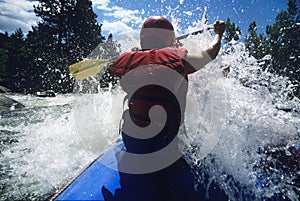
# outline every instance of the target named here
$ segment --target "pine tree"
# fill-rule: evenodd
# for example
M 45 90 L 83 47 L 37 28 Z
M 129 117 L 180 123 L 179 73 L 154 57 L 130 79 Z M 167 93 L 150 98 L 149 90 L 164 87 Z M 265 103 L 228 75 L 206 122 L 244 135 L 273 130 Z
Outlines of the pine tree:
M 256 23 L 252 22 L 249 26 L 249 34 L 246 36 L 245 41 L 246 46 L 249 51 L 250 55 L 255 57 L 257 59 L 263 58 L 266 54 L 270 54 L 272 57 L 271 64 L 266 62 L 265 67 L 268 66 L 269 71 L 290 78 L 294 84 L 299 85 L 300 83 L 300 64 L 299 60 L 300 42 L 300 11 L 297 4 L 296 0 L 288 0 L 288 7 L 287 11 L 283 11 L 278 14 L 273 25 L 268 25 L 266 28 L 266 36 L 263 34 L 258 35 L 256 31 Z M 300 89 L 298 86 L 295 92 L 295 96 L 300 96 Z
M 268 43 L 267 39 L 263 33 L 262 32 L 259 36 L 257 33 L 257 26 L 255 21 L 254 21 L 249 25 L 248 30 L 249 34 L 247 34 L 245 40 L 245 44 L 251 56 L 255 57 L 256 59 L 260 59 L 264 57 L 267 53 L 268 55 Z
M 13 90 L 18 91 L 19 91 L 22 86 L 22 85 L 19 81 L 23 78 L 24 72 L 22 71 L 23 59 L 26 53 L 24 50 L 25 41 L 23 32 L 19 27 L 10 37 L 12 46 L 9 49 L 9 59 L 8 63 L 9 63 L 8 69 L 9 75 L 11 79 L 10 86 Z
M 57 53 L 57 39 L 55 35 L 52 28 L 39 22 L 38 27 L 34 27 L 32 31 L 29 32 L 26 40 L 27 58 L 24 59 L 24 63 L 26 63 L 26 67 L 27 75 L 24 80 L 25 84 L 26 91 L 31 93 L 42 90 L 51 89 L 56 90 L 55 85 L 58 80 L 60 76 L 60 72 L 56 66 L 57 61 L 59 61 L 59 57 Z
M 267 26 L 267 34 L 269 37 L 270 53 L 273 57 L 272 64 L 273 68 L 271 69 L 278 74 L 289 77 L 296 84 L 300 85 L 300 64 L 299 60 L 300 42 L 300 11 L 297 5 L 296 0 L 289 0 L 288 5 L 288 10 L 280 12 L 275 19 L 275 23 L 271 26 Z M 296 95 L 300 96 L 300 90 L 298 86 L 298 92 L 297 90 Z
M 40 69 L 37 71 L 42 73 L 36 77 L 42 78 L 41 79 L 38 84 L 41 89 L 53 89 L 60 92 L 71 92 L 73 87 L 74 80 L 70 76 L 67 66 L 85 57 L 104 39 L 101 35 L 101 25 L 97 24 L 96 19 L 96 15 L 92 9 L 92 4 L 90 0 L 39 0 L 40 4 L 34 7 L 35 14 L 42 19 L 38 26 L 31 34 L 28 41 L 32 42 L 34 44 L 28 44 L 33 53 L 32 55 L 35 66 Z M 33 49 L 39 49 L 38 53 Z
M 102 25 L 98 25 L 96 21 L 97 16 L 92 10 L 92 4 L 90 0 L 82 0 L 76 3 L 74 10 L 69 13 L 70 20 L 68 34 L 68 41 L 70 41 L 69 53 L 76 53 L 73 57 L 80 58 L 85 57 L 96 48 L 98 44 L 102 42 L 105 38 L 100 34 Z
M 230 44 L 234 39 L 234 41 L 238 41 L 240 38 L 242 31 L 240 28 L 241 27 L 236 26 L 235 23 L 231 23 L 230 18 L 227 18 L 226 25 L 226 35 L 225 33 L 224 39 L 227 44 Z
M 7 85 L 8 79 L 8 68 L 9 54 L 8 49 L 10 48 L 9 43 L 10 39 L 7 32 L 5 33 L 0 33 L 0 85 Z
M 24 73 L 25 73 L 22 68 L 25 56 L 27 52 L 24 48 L 25 46 L 25 40 L 23 32 L 19 27 L 11 36 L 8 36 L 8 33 L 1 35 L 0 55 L 1 59 L 1 83 L 13 91 L 18 92 L 22 92 L 21 88 L 23 88 L 22 84 L 21 83 L 24 77 Z

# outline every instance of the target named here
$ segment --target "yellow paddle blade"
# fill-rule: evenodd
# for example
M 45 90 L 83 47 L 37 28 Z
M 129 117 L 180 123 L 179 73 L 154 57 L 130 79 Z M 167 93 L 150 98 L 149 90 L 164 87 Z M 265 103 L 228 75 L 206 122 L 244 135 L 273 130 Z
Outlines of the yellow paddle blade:
M 86 78 L 94 75 L 100 72 L 110 61 L 109 59 L 105 60 L 84 60 L 73 64 L 69 66 L 69 71 L 71 72 L 72 76 L 78 80 L 82 80 Z

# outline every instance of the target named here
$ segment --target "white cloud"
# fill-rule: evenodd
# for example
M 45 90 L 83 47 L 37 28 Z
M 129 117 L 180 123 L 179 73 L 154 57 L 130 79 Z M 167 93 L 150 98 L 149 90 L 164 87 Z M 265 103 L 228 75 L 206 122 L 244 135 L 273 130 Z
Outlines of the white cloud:
M 127 25 L 126 23 L 119 21 L 111 22 L 105 21 L 103 22 L 102 31 L 112 33 L 114 35 L 119 33 L 123 33 L 133 31 L 133 28 Z
M 111 9 L 109 8 L 108 5 L 110 2 L 110 0 L 92 0 L 92 3 L 94 7 L 100 10 L 104 10 L 107 11 Z
M 143 12 L 144 11 L 126 9 L 118 6 L 109 6 L 110 0 L 93 0 L 93 4 L 95 9 L 96 14 L 98 9 L 101 13 L 102 12 L 104 18 L 102 22 L 100 22 L 104 25 L 102 27 L 102 31 L 106 31 L 112 33 L 123 33 L 134 30 L 132 26 L 139 26 L 143 23 L 143 18 L 140 17 Z
M 93 5 L 107 5 L 110 1 L 111 0 L 92 0 Z
M 4 32 L 13 33 L 16 29 L 21 28 L 25 34 L 30 30 L 32 26 L 36 26 L 40 18 L 36 17 L 33 9 L 33 5 L 36 5 L 40 2 L 36 1 L 22 0 L 0 0 L 0 32 Z M 140 17 L 143 11 L 126 9 L 118 6 L 109 6 L 111 0 L 92 0 L 95 11 L 97 14 L 97 10 L 103 13 L 103 18 L 101 22 L 102 26 L 102 31 L 106 31 L 112 33 L 121 33 L 132 31 L 134 27 L 138 27 L 143 23 L 143 18 Z
M 14 32 L 16 29 L 21 28 L 23 31 L 25 33 L 31 29 L 31 26 L 36 25 L 39 18 L 36 17 L 33 11 L 33 5 L 37 4 L 38 2 L 37 1 L 17 0 L 12 1 L 6 0 L 2 0 L 4 1 L 0 1 L 0 31 L 2 32 L 6 31 L 10 33 Z
M 143 20 L 138 16 L 140 15 L 140 11 L 138 10 L 127 10 L 123 8 L 116 6 L 111 8 L 111 12 L 105 14 L 105 16 L 113 17 L 126 23 L 132 22 L 136 24 L 141 22 Z

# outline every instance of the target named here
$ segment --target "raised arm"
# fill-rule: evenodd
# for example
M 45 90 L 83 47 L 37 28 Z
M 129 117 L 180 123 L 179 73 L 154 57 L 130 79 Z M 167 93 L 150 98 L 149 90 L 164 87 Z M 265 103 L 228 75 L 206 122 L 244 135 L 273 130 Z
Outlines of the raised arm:
M 211 47 L 206 50 L 206 51 L 211 58 L 214 59 L 215 59 L 218 54 L 219 50 L 220 50 L 221 42 L 222 37 L 226 27 L 225 22 L 221 21 L 216 21 L 214 24 L 214 31 L 215 33 L 214 42 Z
M 189 63 L 192 68 L 187 68 L 186 70 L 186 74 L 189 74 L 201 69 L 202 68 L 208 63 L 214 59 L 215 59 L 218 54 L 219 51 L 221 46 L 221 40 L 226 27 L 225 22 L 221 21 L 216 21 L 214 24 L 214 31 L 215 33 L 214 40 L 211 46 L 207 49 L 198 54 L 195 54 L 187 55 L 186 61 Z

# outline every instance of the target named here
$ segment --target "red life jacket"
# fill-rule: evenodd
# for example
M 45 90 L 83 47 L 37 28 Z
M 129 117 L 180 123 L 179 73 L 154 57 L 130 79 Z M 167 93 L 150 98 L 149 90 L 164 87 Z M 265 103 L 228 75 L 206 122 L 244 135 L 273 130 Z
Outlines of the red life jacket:
M 176 92 L 181 93 L 181 97 L 184 96 L 183 100 L 176 100 L 176 96 L 169 90 L 161 86 L 153 84 L 141 87 L 134 93 L 129 101 L 129 110 L 130 116 L 133 122 L 140 127 L 144 127 L 149 125 L 150 121 L 148 114 L 151 107 L 155 105 L 159 105 L 163 107 L 167 114 L 167 121 L 165 128 L 169 130 L 173 128 L 177 130 L 181 123 L 183 115 L 182 110 L 184 113 L 186 101 L 187 85 L 182 86 L 182 84 L 176 82 L 176 80 L 168 80 L 168 82 L 174 83 L 174 88 L 176 85 Z M 121 77 L 125 75 L 129 72 L 135 69 L 134 74 L 137 79 L 145 74 L 150 74 L 156 71 L 158 72 L 163 68 L 167 68 L 172 69 L 182 75 L 187 64 L 184 59 L 187 54 L 187 50 L 183 48 L 164 48 L 162 49 L 155 49 L 131 52 L 127 52 L 118 57 L 108 69 L 112 76 L 116 76 Z M 131 86 L 125 86 L 120 83 L 126 93 L 131 87 L 135 87 L 135 81 L 133 81 Z M 183 101 L 184 108 L 180 109 L 178 101 Z M 143 70 L 137 71 L 144 66 L 149 66 L 152 68 L 143 68 Z M 186 82 L 188 77 L 183 77 Z M 139 79 L 137 83 L 142 82 Z M 167 76 L 165 79 L 169 79 Z

